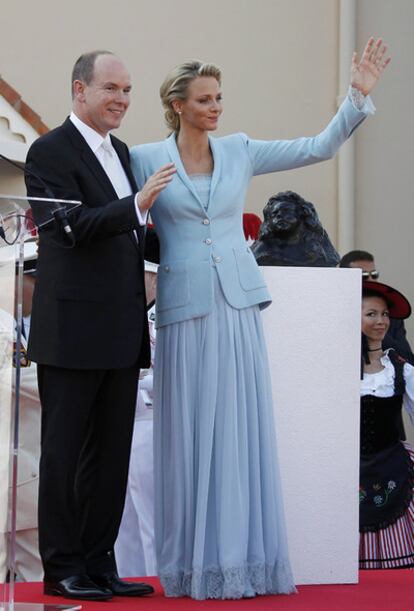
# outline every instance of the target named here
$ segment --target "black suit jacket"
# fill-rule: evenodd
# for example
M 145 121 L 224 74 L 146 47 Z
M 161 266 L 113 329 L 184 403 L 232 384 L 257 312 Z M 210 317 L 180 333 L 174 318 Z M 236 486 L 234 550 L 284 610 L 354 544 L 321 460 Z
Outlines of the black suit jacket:
M 29 344 L 29 354 L 34 362 L 72 369 L 108 369 L 130 367 L 136 362 L 143 367 L 149 366 L 149 342 L 146 316 L 143 261 L 144 231 L 137 219 L 133 195 L 119 200 L 103 168 L 82 136 L 68 118 L 62 125 L 35 141 L 28 152 L 26 180 L 28 196 L 47 197 L 44 182 L 56 198 L 81 200 L 83 205 L 69 213 L 68 218 L 77 243 L 73 248 L 62 230 L 54 222 L 40 231 L 39 251 Z M 125 144 L 111 136 L 111 140 L 124 168 L 134 193 L 138 190 L 129 166 L 129 153 Z M 33 201 L 32 207 L 35 220 L 40 216 Z M 139 243 L 132 231 L 138 233 Z

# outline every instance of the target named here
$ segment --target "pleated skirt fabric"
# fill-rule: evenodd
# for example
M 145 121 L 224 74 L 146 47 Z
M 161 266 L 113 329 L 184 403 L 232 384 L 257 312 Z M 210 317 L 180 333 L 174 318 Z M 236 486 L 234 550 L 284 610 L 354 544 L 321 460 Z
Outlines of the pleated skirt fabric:
M 263 594 L 290 593 L 295 591 L 288 554 L 283 506 L 277 460 L 269 370 L 260 314 L 258 306 L 237 310 L 228 305 L 223 295 L 217 275 L 214 274 L 215 307 L 208 316 L 169 325 L 158 329 L 154 376 L 154 432 L 155 526 L 158 573 L 166 595 L 170 597 L 190 596 L 195 599 L 235 599 Z
M 374 532 L 360 533 L 359 559 L 360 569 L 386 569 L 414 567 L 414 486 L 413 488 L 413 496 L 409 505 L 403 516 L 393 524 L 384 529 Z M 403 442 L 410 455 L 411 459 L 414 465 L 414 446 L 407 442 Z

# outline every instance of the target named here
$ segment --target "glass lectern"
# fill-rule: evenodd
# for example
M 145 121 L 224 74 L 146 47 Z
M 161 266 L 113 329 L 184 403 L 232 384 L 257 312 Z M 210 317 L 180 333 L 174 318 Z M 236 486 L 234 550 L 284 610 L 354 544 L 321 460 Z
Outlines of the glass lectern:
M 75 610 L 83 608 L 78 603 L 54 604 L 15 602 L 16 525 L 20 507 L 17 493 L 19 454 L 20 394 L 20 384 L 21 368 L 28 364 L 22 332 L 23 271 L 25 242 L 34 240 L 35 225 L 32 217 L 28 217 L 29 202 L 27 198 L 4 195 L 0 195 L 0 611 L 42 611 Z M 65 232 L 65 216 L 70 220 L 70 212 L 81 204 L 75 201 L 34 198 L 30 198 L 30 202 L 37 227 L 41 228 L 51 223 L 63 223 L 62 227 Z M 71 247 L 69 237 L 67 247 Z

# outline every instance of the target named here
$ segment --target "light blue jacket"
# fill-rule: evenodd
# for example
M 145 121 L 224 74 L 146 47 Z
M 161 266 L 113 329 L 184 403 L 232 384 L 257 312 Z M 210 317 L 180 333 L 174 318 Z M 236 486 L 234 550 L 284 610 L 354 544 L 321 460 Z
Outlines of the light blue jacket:
M 151 215 L 160 240 L 160 265 L 158 270 L 157 307 L 156 321 L 158 327 L 172 323 L 206 315 L 211 311 L 213 302 L 213 272 L 217 271 L 225 298 L 232 307 L 240 309 L 258 304 L 263 308 L 270 303 L 271 299 L 260 270 L 244 238 L 242 218 L 246 194 L 252 176 L 296 168 L 332 158 L 342 144 L 373 108 L 367 99 L 363 111 L 357 110 L 347 97 L 327 127 L 318 136 L 291 140 L 267 141 L 253 140 L 241 133 L 219 138 L 209 137 L 214 164 L 208 209 L 205 210 L 181 162 L 174 133 L 164 141 L 132 147 L 131 153 L 132 170 L 140 188 L 159 167 L 173 161 L 178 171 L 169 185 L 158 197 L 151 211 Z

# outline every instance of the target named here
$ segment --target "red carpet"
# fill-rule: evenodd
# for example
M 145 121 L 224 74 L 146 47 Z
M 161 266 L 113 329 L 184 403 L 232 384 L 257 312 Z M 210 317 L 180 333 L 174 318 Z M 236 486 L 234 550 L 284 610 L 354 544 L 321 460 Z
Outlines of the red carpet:
M 150 611 L 195 611 L 204 609 L 226 611 L 234 611 L 240 609 L 244 611 L 266 610 L 291 611 L 414 611 L 414 571 L 409 569 L 404 570 L 364 571 L 360 573 L 360 583 L 356 585 L 324 585 L 300 586 L 298 595 L 287 596 L 268 596 L 232 601 L 195 601 L 188 599 L 164 599 L 157 577 L 144 578 L 156 588 L 156 594 L 146 598 L 125 599 L 115 598 L 109 602 L 81 603 L 83 611 L 132 611 L 132 609 Z M 18 583 L 16 587 L 16 601 L 23 602 L 64 603 L 64 599 L 56 597 L 47 597 L 42 595 L 42 585 L 38 583 Z

